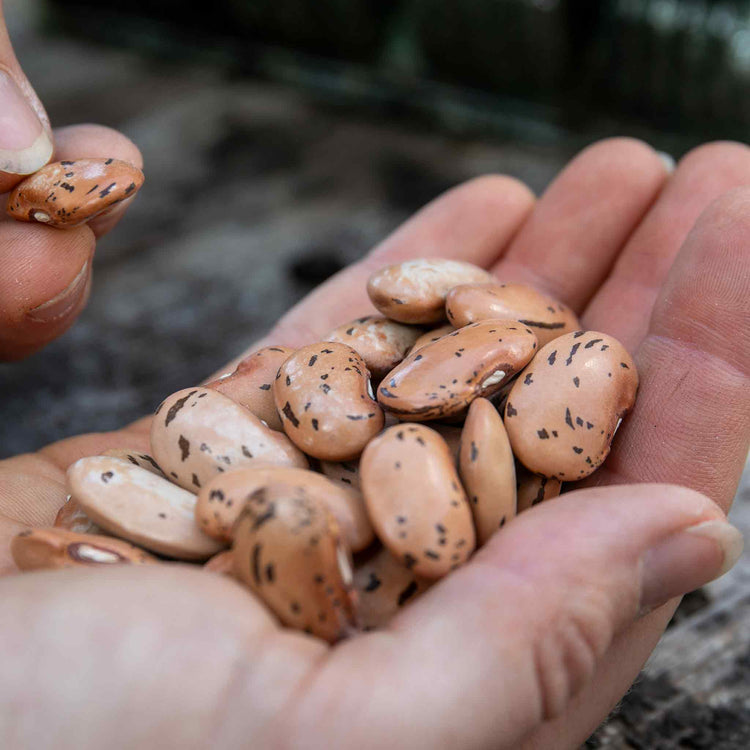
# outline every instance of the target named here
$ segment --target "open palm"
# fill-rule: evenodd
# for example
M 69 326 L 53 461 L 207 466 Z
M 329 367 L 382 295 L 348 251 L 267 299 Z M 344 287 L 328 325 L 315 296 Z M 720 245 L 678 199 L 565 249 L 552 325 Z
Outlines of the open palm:
M 281 628 L 264 607 L 236 583 L 180 564 L 7 576 L 0 584 L 0 662 L 3 666 L 0 744 L 4 747 L 422 747 L 436 748 L 575 747 L 593 730 L 633 681 L 674 610 L 675 600 L 639 618 L 639 607 L 657 605 L 711 579 L 723 562 L 720 547 L 706 539 L 694 545 L 680 575 L 645 581 L 644 558 L 676 556 L 684 528 L 722 517 L 733 497 L 747 450 L 750 268 L 750 174 L 750 149 L 738 144 L 714 143 L 689 153 L 670 176 L 656 153 L 637 141 L 618 139 L 595 144 L 574 159 L 538 201 L 517 181 L 500 175 L 476 179 L 435 200 L 361 261 L 318 288 L 286 315 L 264 342 L 297 346 L 314 341 L 340 323 L 373 311 L 364 291 L 368 274 L 385 264 L 420 256 L 460 258 L 490 269 L 499 279 L 529 283 L 573 307 L 587 328 L 613 334 L 634 354 L 642 382 L 636 407 L 619 431 L 609 460 L 582 488 L 528 511 L 494 537 L 472 560 L 403 611 L 386 630 L 367 634 L 335 646 Z M 0 569 L 10 573 L 9 538 L 27 526 L 50 525 L 65 498 L 64 469 L 76 459 L 118 446 L 148 451 L 148 419 L 117 432 L 76 437 L 0 463 Z

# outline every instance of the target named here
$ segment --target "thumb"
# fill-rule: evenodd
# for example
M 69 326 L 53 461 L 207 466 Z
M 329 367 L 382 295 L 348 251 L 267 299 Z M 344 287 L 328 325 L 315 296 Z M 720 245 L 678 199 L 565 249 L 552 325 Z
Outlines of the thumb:
M 591 680 L 614 637 L 640 615 L 719 576 L 735 562 L 742 550 L 742 537 L 708 498 L 686 488 L 646 484 L 578 490 L 524 513 L 492 538 L 470 563 L 436 585 L 395 620 L 389 632 L 374 633 L 341 645 L 307 688 L 289 745 L 309 736 L 323 715 L 333 735 L 331 746 L 459 747 L 463 749 L 517 747 L 521 738 L 546 719 L 559 715 L 574 695 Z M 352 716 L 359 719 L 353 737 Z
M 7 192 L 26 175 L 36 172 L 49 161 L 53 152 L 53 145 L 50 125 L 46 112 L 20 67 L 13 50 L 4 19 L 3 4 L 0 0 L 0 193 Z

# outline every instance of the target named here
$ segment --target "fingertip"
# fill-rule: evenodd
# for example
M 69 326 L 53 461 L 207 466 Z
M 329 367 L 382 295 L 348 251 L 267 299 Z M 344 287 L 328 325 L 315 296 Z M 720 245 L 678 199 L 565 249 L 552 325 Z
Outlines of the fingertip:
M 5 272 L 0 280 L 0 360 L 20 360 L 32 354 L 66 331 L 85 307 L 90 292 L 91 278 L 91 262 L 94 251 L 95 239 L 91 230 L 84 226 L 62 232 L 48 227 L 8 222 L 0 225 L 0 261 Z

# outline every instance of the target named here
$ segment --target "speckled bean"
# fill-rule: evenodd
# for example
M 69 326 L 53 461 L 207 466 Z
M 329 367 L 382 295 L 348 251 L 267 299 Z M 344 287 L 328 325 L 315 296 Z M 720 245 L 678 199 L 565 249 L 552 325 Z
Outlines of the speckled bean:
M 50 163 L 20 182 L 10 193 L 7 205 L 7 213 L 17 221 L 36 222 L 59 228 L 75 227 L 101 214 L 123 200 L 133 198 L 143 183 L 144 178 L 141 170 L 127 162 L 111 159 L 83 159 Z
M 482 545 L 500 528 L 516 515 L 516 484 L 514 459 L 501 416 L 488 400 L 480 398 L 472 402 L 463 428 L 459 458 L 459 472 L 468 496 L 477 533 L 478 545 Z
M 301 348 L 285 361 L 280 368 L 273 388 L 276 405 L 286 434 L 305 453 L 316 458 L 332 461 L 341 461 L 356 458 L 370 439 L 382 429 L 384 418 L 382 410 L 372 397 L 368 370 L 361 356 L 349 346 L 337 343 L 321 342 Z
M 430 579 L 439 578 L 467 560 L 475 546 L 475 535 L 470 508 L 447 445 L 437 432 L 423 425 L 407 423 L 390 428 L 369 443 L 362 456 L 360 464 L 361 484 L 368 512 L 378 537 L 397 559 L 416 574 Z
M 280 493 L 284 487 L 294 496 L 312 497 L 326 505 L 336 519 L 348 547 L 354 551 L 358 551 L 368 546 L 374 540 L 374 533 L 366 512 L 363 499 L 359 490 L 336 483 L 317 473 L 302 469 L 279 467 L 260 467 L 237 470 L 216 476 L 199 492 L 196 507 L 196 521 L 205 533 L 219 540 L 231 542 L 234 525 L 241 512 L 248 497 L 265 492 Z
M 433 581 L 419 576 L 399 562 L 386 548 L 382 548 L 355 569 L 354 576 L 354 586 L 357 593 L 358 613 L 363 630 L 370 630 L 384 627 L 403 607 L 412 602 L 432 585 Z
M 217 391 L 206 388 L 196 387 L 179 391 L 166 399 L 157 410 L 152 422 L 151 445 L 153 456 L 171 481 L 188 490 L 197 491 L 215 475 L 236 468 L 268 464 L 307 468 L 309 462 L 285 435 L 269 428 L 253 413 Z
M 529 329 L 513 321 L 483 321 L 465 326 L 411 354 L 387 375 L 378 388 L 378 400 L 383 407 L 401 419 L 419 421 L 451 417 L 462 413 L 476 397 L 490 397 L 530 361 L 536 347 L 536 337 Z
M 379 381 L 402 360 L 409 349 L 422 334 L 422 328 L 405 325 L 381 316 L 367 316 L 342 325 L 336 328 L 324 337 L 324 341 L 334 342 L 348 345 L 360 354 L 375 381 Z
M 532 329 L 537 337 L 539 347 L 566 333 L 579 330 L 580 324 L 575 314 L 568 307 L 524 284 L 510 283 L 503 283 L 459 285 L 450 290 L 446 298 L 446 313 L 449 321 L 458 328 L 473 322 L 489 319 L 510 319 L 515 320 Z
M 374 305 L 381 313 L 394 320 L 405 323 L 424 324 L 439 322 L 445 318 L 445 298 L 450 289 L 460 284 L 494 281 L 490 273 L 469 263 L 440 258 L 411 259 L 384 268 L 371 275 L 366 290 Z
M 65 529 L 52 527 L 53 528 L 39 528 L 21 532 L 11 541 L 11 552 L 17 567 L 22 571 L 76 567 L 94 567 L 115 564 L 154 564 L 160 562 L 157 558 L 126 542 L 106 536 L 76 533 Z
M 69 467 L 67 475 L 70 492 L 75 496 L 83 511 L 97 524 L 112 534 L 157 553 L 183 560 L 204 560 L 219 551 L 224 546 L 200 531 L 195 522 L 194 513 L 196 499 L 194 495 L 147 471 L 120 459 L 101 456 L 81 458 Z
M 638 385 L 638 376 L 632 358 L 617 340 L 603 333 L 579 331 L 559 337 L 542 348 L 519 377 L 508 397 L 505 409 L 505 424 L 514 454 L 533 473 L 568 481 L 579 480 L 589 475 L 599 467 L 609 453 L 610 445 L 620 421 L 633 405 Z
M 248 409 L 272 429 L 278 431 L 284 430 L 275 406 L 273 395 L 273 382 L 280 366 L 295 350 L 291 348 L 282 346 L 269 346 L 261 349 L 244 358 L 229 376 L 207 383 L 205 387 L 215 389 Z
M 556 497 L 560 494 L 562 483 L 556 478 L 544 477 L 530 473 L 521 463 L 516 461 L 517 514 L 546 500 Z
M 354 633 L 358 628 L 352 566 L 349 552 L 342 540 L 336 520 L 320 500 L 308 496 L 290 495 L 285 487 L 257 494 L 247 500 L 236 526 L 233 548 L 236 576 L 264 601 L 284 624 L 308 632 L 331 642 Z

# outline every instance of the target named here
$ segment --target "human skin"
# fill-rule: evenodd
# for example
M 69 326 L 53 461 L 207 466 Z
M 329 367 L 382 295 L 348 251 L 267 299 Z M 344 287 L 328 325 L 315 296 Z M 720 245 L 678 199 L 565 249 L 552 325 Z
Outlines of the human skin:
M 148 418 L 115 433 L 78 436 L 0 463 L 0 563 L 9 576 L 0 583 L 0 665 L 0 745 L 11 747 L 131 747 L 135 746 L 529 748 L 577 748 L 627 690 L 658 640 L 681 595 L 713 578 L 722 566 L 723 551 L 714 541 L 683 530 L 703 521 L 724 518 L 740 478 L 749 439 L 748 332 L 750 187 L 750 148 L 734 143 L 710 143 L 687 154 L 670 176 L 654 150 L 635 140 L 615 139 L 593 144 L 572 161 L 537 201 L 526 187 L 509 177 L 487 176 L 465 183 L 432 202 L 361 261 L 329 280 L 288 313 L 255 348 L 274 343 L 296 347 L 314 341 L 341 321 L 373 312 L 363 288 L 370 272 L 386 264 L 424 255 L 459 258 L 489 268 L 499 279 L 529 283 L 573 307 L 586 327 L 617 336 L 633 354 L 642 380 L 636 407 L 620 428 L 607 464 L 575 491 L 529 510 L 500 532 L 469 562 L 399 614 L 385 631 L 365 634 L 332 647 L 314 638 L 282 629 L 260 602 L 235 583 L 183 565 L 148 566 L 150 570 L 65 571 L 14 576 L 7 550 L 11 536 L 27 526 L 49 525 L 65 497 L 64 470 L 73 460 L 116 446 L 147 451 Z

